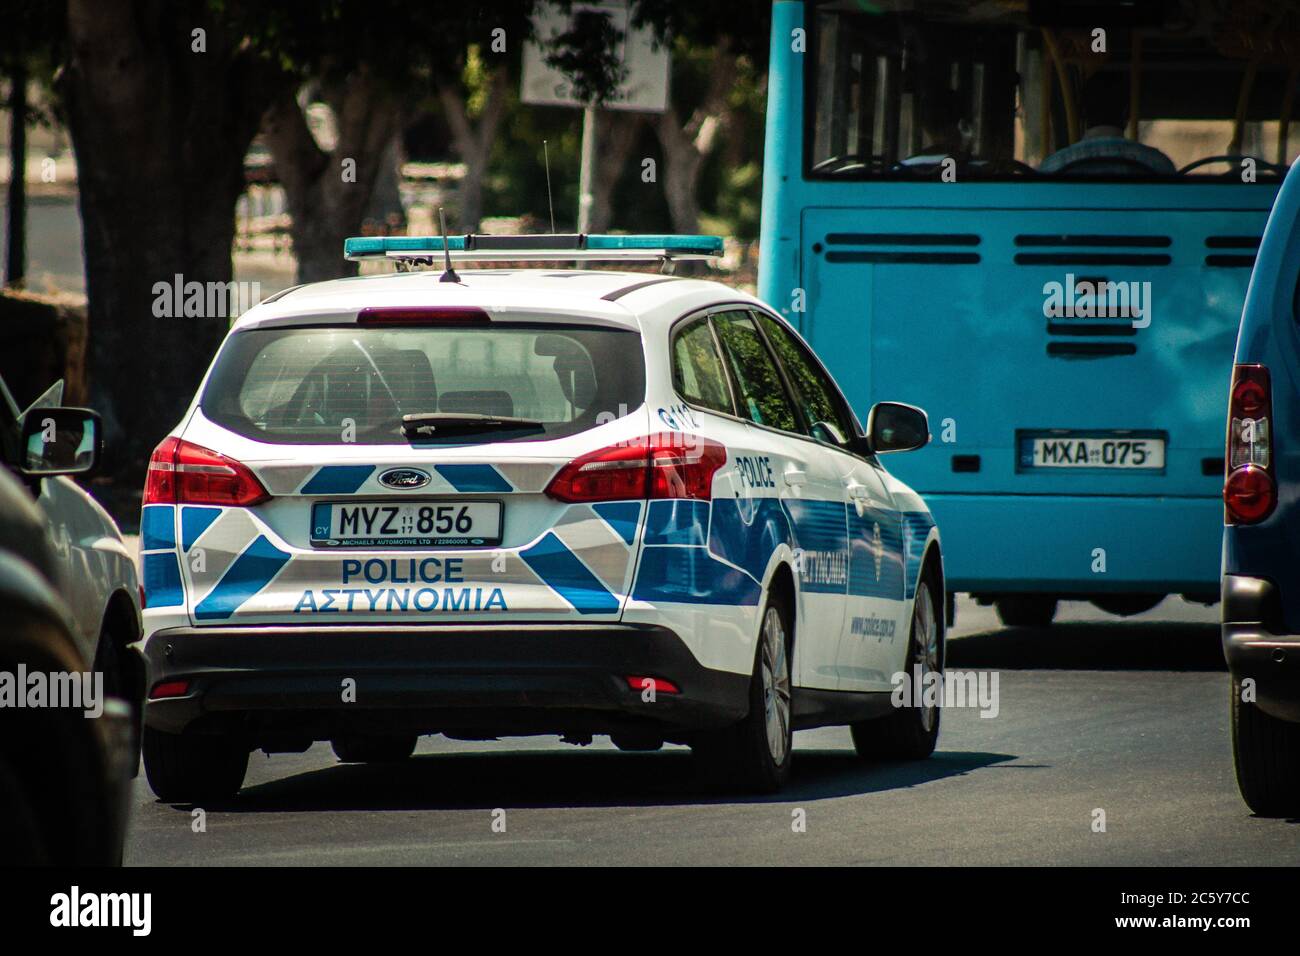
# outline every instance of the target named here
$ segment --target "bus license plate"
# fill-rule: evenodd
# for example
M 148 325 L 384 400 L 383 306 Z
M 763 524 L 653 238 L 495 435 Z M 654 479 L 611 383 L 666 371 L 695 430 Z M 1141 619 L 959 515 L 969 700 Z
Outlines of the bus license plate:
M 317 547 L 422 547 L 495 545 L 501 541 L 502 503 L 490 501 L 427 501 L 405 502 L 348 501 L 314 504 L 312 514 L 311 541 Z
M 1164 471 L 1166 443 L 1164 436 L 1143 435 L 1087 434 L 1040 435 L 1022 436 L 1019 446 L 1019 465 L 1022 470 L 1057 469 L 1086 469 Z

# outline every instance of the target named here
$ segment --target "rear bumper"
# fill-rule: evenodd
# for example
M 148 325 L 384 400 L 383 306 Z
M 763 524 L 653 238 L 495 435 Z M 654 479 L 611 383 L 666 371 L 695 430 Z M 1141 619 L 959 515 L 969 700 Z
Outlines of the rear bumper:
M 1225 657 L 1231 674 L 1239 680 L 1252 679 L 1255 683 L 1256 700 L 1260 709 L 1280 719 L 1300 721 L 1300 634 L 1288 634 L 1281 625 L 1281 602 L 1278 587 L 1266 579 L 1226 573 L 1223 578 L 1223 613 L 1222 638 Z
M 1042 592 L 1085 595 L 1104 593 L 1191 593 L 1211 596 L 1219 590 L 1223 527 L 1221 499 L 1194 498 L 1046 495 L 995 495 L 928 493 L 924 496 L 942 533 L 948 590 L 967 592 Z M 1101 556 L 1096 549 L 1104 550 L 1105 572 L 1093 570 Z
M 674 631 L 659 626 L 615 625 L 520 625 L 513 626 L 304 628 L 298 627 L 178 628 L 154 633 L 145 647 L 149 689 L 165 681 L 189 681 L 185 696 L 146 702 L 145 724 L 173 734 L 186 730 L 248 734 L 253 747 L 265 740 L 325 740 L 347 733 L 414 732 L 483 735 L 654 731 L 670 739 L 739 720 L 747 713 L 749 678 L 701 666 Z M 662 677 L 679 687 L 680 694 L 656 693 L 654 701 L 643 701 L 641 689 L 628 686 L 627 675 Z

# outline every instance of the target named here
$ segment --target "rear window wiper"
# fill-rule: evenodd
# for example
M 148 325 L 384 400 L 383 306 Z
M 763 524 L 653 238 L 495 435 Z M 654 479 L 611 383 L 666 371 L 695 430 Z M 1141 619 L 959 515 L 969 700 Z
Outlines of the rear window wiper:
M 470 432 L 493 429 L 519 429 L 542 430 L 545 424 L 537 419 L 474 413 L 413 413 L 402 416 L 402 431 L 404 435 L 430 435 L 453 432 Z

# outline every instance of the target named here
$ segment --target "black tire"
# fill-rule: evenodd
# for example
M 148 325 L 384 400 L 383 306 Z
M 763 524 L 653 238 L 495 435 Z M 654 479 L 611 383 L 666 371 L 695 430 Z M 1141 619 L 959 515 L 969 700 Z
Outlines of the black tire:
M 1231 683 L 1231 725 L 1235 773 L 1240 792 L 1245 802 L 1256 815 L 1274 817 L 1300 815 L 1300 724 L 1276 718 L 1260 710 L 1257 704 L 1242 701 L 1240 681 L 1234 677 Z
M 1126 617 L 1144 613 L 1154 608 L 1161 603 L 1167 595 L 1161 594 L 1115 594 L 1094 597 L 1090 600 L 1097 608 L 1117 616 Z
M 0 845 L 5 866 L 48 866 L 55 862 L 51 857 L 44 833 L 30 794 L 4 757 L 0 755 Z
M 340 762 L 351 763 L 394 763 L 408 759 L 414 752 L 418 739 L 416 735 L 360 735 L 337 738 L 331 741 L 332 748 Z
M 118 647 L 111 632 L 105 630 L 101 635 L 96 651 L 93 671 L 103 674 L 104 694 L 125 700 L 131 708 L 131 722 L 132 736 L 130 744 L 131 764 L 130 776 L 134 778 L 138 773 L 138 767 L 141 753 L 142 703 L 133 687 L 133 683 L 124 666 L 123 656 L 126 652 Z
M 995 601 L 999 617 L 1005 626 L 1014 627 L 1046 628 L 1050 625 L 1055 615 L 1058 602 L 1055 597 L 1045 595 L 1026 594 L 1002 597 Z
M 860 757 L 870 760 L 916 760 L 928 758 L 936 748 L 940 728 L 941 708 L 937 706 L 930 708 L 910 706 L 898 708 L 887 716 L 851 724 L 850 728 L 855 750 Z M 936 603 L 937 588 L 934 576 L 927 573 L 918 585 L 910 629 L 907 653 L 908 680 L 914 680 L 915 668 L 920 662 L 925 670 L 937 669 L 942 674 L 946 653 L 946 630 L 943 617 Z M 932 633 L 933 639 L 928 648 L 921 648 L 922 633 Z M 926 604 L 929 608 L 927 624 Z
M 200 804 L 228 799 L 238 793 L 247 769 L 249 751 L 243 741 L 222 736 L 193 734 L 169 734 L 146 726 L 143 733 L 142 750 L 147 779 L 156 796 L 163 802 Z
M 707 780 L 722 789 L 761 793 L 779 792 L 789 778 L 793 750 L 790 665 L 794 636 L 792 614 L 783 595 L 771 595 L 760 620 L 760 633 L 749 690 L 749 712 L 742 721 L 725 729 L 700 735 L 692 742 L 692 749 Z M 780 635 L 769 632 L 773 614 L 779 623 Z M 772 717 L 772 739 L 769 743 L 769 713 Z
M 621 751 L 634 752 L 653 752 L 662 749 L 664 742 L 662 736 L 651 734 L 629 732 L 611 734 L 611 743 Z

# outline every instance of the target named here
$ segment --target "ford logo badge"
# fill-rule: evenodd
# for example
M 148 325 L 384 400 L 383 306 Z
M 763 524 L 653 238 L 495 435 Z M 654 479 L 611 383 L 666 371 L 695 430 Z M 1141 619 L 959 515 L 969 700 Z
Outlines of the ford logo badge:
M 431 479 L 430 475 L 423 470 L 412 468 L 394 468 L 383 472 L 378 479 L 379 483 L 389 488 L 400 490 L 407 490 L 420 488 L 428 484 Z

